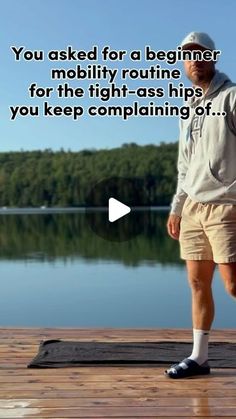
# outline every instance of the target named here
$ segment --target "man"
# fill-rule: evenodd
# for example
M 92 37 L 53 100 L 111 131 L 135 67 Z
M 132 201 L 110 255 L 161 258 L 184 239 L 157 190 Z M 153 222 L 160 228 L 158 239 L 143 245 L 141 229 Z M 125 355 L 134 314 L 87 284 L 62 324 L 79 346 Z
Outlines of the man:
M 199 374 L 210 374 L 210 368 L 208 361 L 208 341 L 211 327 L 214 317 L 214 303 L 211 287 L 215 264 L 217 264 L 226 289 L 231 296 L 236 297 L 236 84 L 232 83 L 226 75 L 216 70 L 214 61 L 184 61 L 184 67 L 186 75 L 195 87 L 201 87 L 203 91 L 203 96 L 193 98 L 189 101 L 190 111 L 190 119 L 180 122 L 180 132 L 178 162 L 178 179 L 176 192 L 172 199 L 171 208 L 167 223 L 168 234 L 174 239 L 179 240 L 180 248 L 180 257 L 185 260 L 192 299 L 193 347 L 191 354 L 180 362 L 171 366 L 164 374 L 169 378 L 181 378 Z M 215 50 L 214 42 L 206 33 L 191 32 L 182 42 L 182 49 L 193 50 Z M 195 112 L 197 106 L 205 106 L 211 101 L 211 115 L 198 116 Z

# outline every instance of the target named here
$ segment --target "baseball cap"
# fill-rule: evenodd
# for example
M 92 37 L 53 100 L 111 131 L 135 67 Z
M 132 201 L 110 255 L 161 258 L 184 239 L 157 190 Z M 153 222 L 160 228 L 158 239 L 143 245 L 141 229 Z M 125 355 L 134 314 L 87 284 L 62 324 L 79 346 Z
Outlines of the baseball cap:
M 215 44 L 213 40 L 211 39 L 209 35 L 203 32 L 191 32 L 185 37 L 180 45 L 182 48 L 183 49 L 187 49 L 187 45 L 188 46 L 192 44 L 196 44 L 201 46 L 207 49 L 211 50 L 215 50 Z

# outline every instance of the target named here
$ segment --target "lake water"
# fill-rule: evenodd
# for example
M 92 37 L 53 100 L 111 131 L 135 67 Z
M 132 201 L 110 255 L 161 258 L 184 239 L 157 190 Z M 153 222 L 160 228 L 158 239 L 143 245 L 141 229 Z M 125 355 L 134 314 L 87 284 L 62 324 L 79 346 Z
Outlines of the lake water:
M 106 240 L 98 236 L 89 228 L 84 212 L 51 214 L 0 214 L 0 267 L 1 271 L 0 316 L 0 327 L 70 327 L 159 328 L 191 328 L 191 291 L 188 284 L 185 263 L 179 256 L 179 242 L 169 237 L 166 230 L 168 211 L 151 211 L 148 223 L 144 231 L 133 239 L 128 241 L 119 243 Z M 216 266 L 213 283 L 213 290 L 215 302 L 215 317 L 212 328 L 234 328 L 236 324 L 236 301 L 226 293 Z

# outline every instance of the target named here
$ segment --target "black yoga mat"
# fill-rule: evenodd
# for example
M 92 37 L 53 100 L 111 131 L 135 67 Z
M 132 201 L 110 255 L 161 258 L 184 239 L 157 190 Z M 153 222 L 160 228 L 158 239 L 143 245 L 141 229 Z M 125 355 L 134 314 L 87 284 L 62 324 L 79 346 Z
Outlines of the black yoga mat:
M 29 368 L 53 368 L 68 367 L 88 365 L 98 366 L 102 364 L 105 365 L 138 364 L 150 364 L 158 366 L 168 366 L 173 363 L 179 362 L 191 354 L 192 350 L 192 343 L 180 342 L 121 342 L 96 342 L 64 341 L 59 338 L 54 340 L 47 340 L 40 343 L 38 353 L 32 361 L 26 366 Z M 209 363 L 212 368 L 236 368 L 236 343 L 222 342 L 209 342 Z

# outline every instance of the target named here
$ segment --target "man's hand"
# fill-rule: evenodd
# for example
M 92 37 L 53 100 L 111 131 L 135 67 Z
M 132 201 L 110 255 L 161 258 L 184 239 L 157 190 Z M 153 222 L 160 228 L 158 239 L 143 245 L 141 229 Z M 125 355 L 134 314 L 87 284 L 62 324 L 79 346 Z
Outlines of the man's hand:
M 175 214 L 170 214 L 166 225 L 167 227 L 168 233 L 173 239 L 178 240 L 179 238 L 180 229 L 180 225 L 181 217 Z

